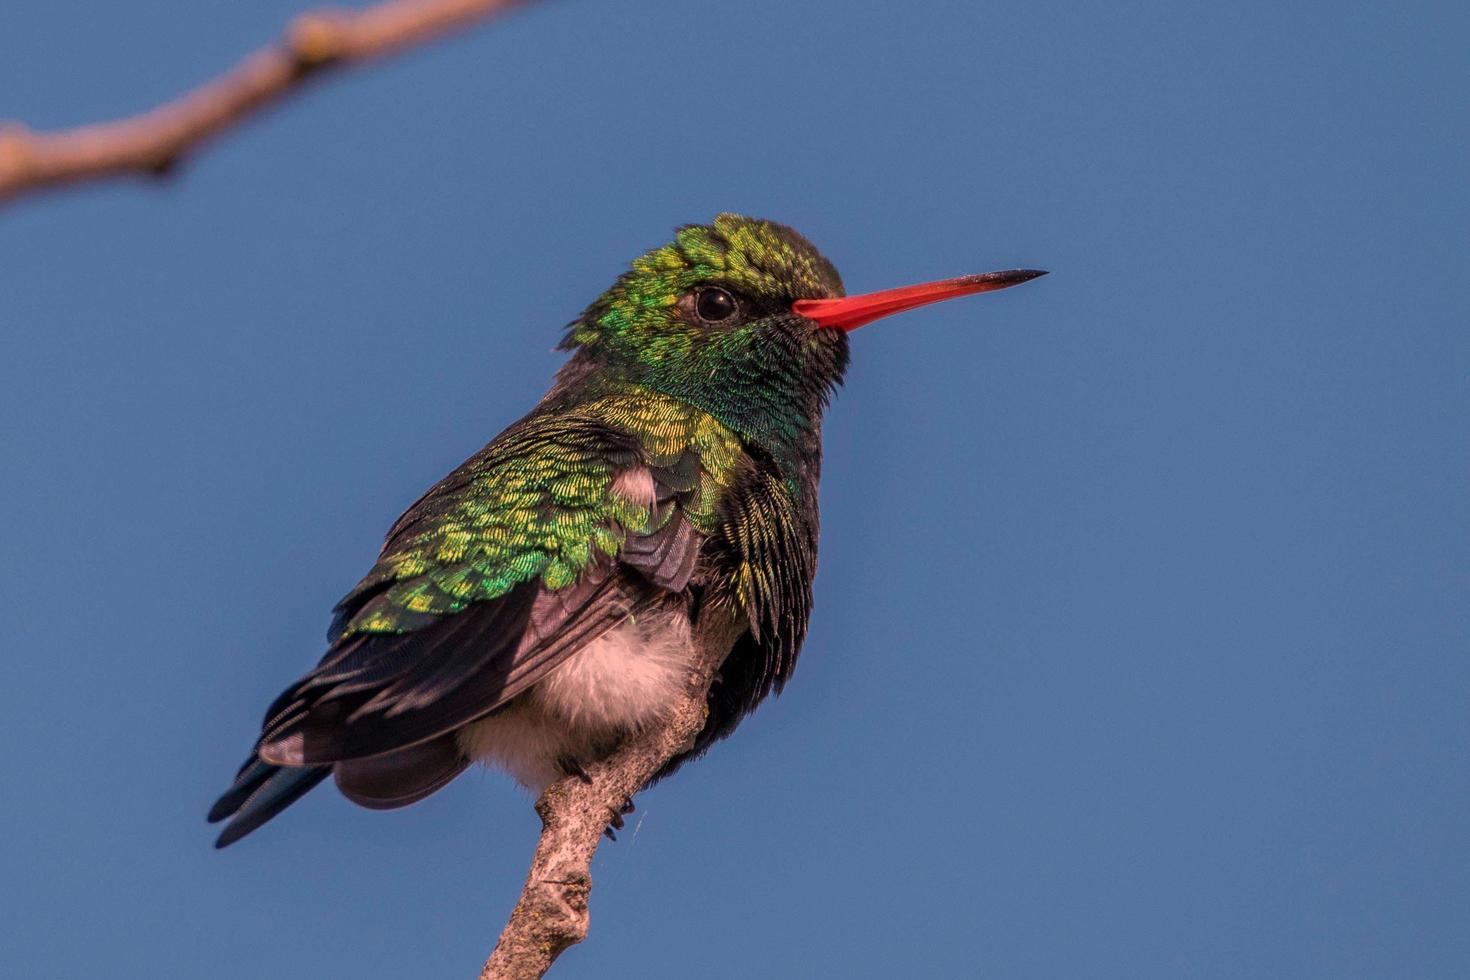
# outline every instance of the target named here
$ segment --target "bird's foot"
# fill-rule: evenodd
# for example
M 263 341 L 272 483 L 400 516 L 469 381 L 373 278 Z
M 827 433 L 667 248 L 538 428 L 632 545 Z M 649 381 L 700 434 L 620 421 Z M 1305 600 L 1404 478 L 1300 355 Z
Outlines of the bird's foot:
M 623 830 L 625 823 L 623 817 L 634 812 L 636 808 L 630 797 L 617 812 L 612 813 L 609 824 L 604 831 L 604 835 L 613 841 L 617 840 L 614 830 Z
M 562 756 L 556 763 L 559 769 L 567 776 L 574 776 L 583 782 L 589 784 L 593 781 L 591 776 L 581 764 L 575 758 L 568 756 Z

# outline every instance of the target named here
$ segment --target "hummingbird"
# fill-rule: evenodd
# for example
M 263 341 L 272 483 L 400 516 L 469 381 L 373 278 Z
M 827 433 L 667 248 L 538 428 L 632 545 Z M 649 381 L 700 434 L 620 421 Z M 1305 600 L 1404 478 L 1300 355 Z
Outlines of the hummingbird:
M 370 809 L 398 808 L 428 797 L 477 761 L 505 770 L 534 795 L 611 753 L 623 739 L 664 719 L 683 691 L 698 617 L 718 607 L 742 625 L 708 692 L 707 719 L 692 746 L 653 777 L 661 779 L 705 752 L 791 676 L 808 628 L 817 558 L 821 419 L 849 364 L 849 332 L 874 320 L 941 300 L 1012 286 L 1045 274 L 1027 269 L 985 273 L 847 297 L 837 269 L 795 230 L 777 223 L 725 213 L 708 224 L 679 227 L 671 241 L 644 254 L 568 326 L 559 348 L 570 355 L 539 404 L 424 494 L 391 526 L 374 567 L 336 604 L 323 659 L 270 704 L 250 757 L 207 816 L 210 822 L 228 821 L 215 845 L 225 847 L 264 824 L 330 775 L 347 799 Z

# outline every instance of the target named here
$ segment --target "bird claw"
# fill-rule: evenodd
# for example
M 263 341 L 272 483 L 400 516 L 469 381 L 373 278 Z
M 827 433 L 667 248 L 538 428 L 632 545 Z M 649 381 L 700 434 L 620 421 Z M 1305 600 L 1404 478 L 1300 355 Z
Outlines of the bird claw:
M 612 814 L 608 824 L 603 833 L 609 840 L 617 841 L 615 831 L 624 829 L 625 823 L 623 817 L 634 812 L 636 808 L 630 797 L 618 810 Z
M 585 783 L 590 784 L 594 781 L 586 769 L 574 758 L 565 755 L 557 760 L 557 766 L 568 776 L 573 776 Z

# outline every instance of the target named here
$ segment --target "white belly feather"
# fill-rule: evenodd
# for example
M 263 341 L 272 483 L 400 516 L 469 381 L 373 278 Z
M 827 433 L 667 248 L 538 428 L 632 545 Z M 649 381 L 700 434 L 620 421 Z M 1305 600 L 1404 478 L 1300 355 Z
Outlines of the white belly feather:
M 690 625 L 683 614 L 660 613 L 626 622 L 583 648 L 500 712 L 464 727 L 458 735 L 461 748 L 469 757 L 504 769 L 535 795 L 564 774 L 557 761 L 566 758 L 586 764 L 608 753 L 624 735 L 664 718 L 683 688 L 691 653 Z

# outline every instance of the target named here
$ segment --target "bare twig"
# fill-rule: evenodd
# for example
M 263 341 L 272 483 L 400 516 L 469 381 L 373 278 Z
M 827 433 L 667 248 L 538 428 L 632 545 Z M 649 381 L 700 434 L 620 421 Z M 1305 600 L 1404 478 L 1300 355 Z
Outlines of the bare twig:
M 706 700 L 712 677 L 742 626 L 721 611 L 707 607 L 696 629 L 697 654 L 686 692 L 662 727 L 651 729 L 628 742 L 604 762 L 588 768 L 589 782 L 571 776 L 548 787 L 535 806 L 544 826 L 521 896 L 479 980 L 530 980 L 541 977 L 560 953 L 586 937 L 589 921 L 590 865 L 607 823 L 666 762 L 689 747 L 706 720 Z
M 304 81 L 331 68 L 368 61 L 467 27 L 519 4 L 520 0 L 389 0 L 364 10 L 325 10 L 297 16 L 281 39 L 251 54 L 226 73 L 175 100 L 138 116 L 52 133 L 32 133 L 19 124 L 0 124 L 0 202 L 44 188 L 120 175 L 162 175 L 202 143 L 297 91 Z

